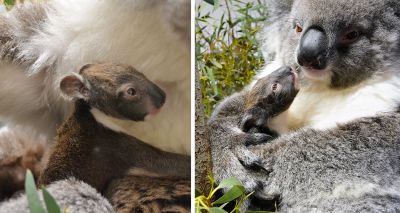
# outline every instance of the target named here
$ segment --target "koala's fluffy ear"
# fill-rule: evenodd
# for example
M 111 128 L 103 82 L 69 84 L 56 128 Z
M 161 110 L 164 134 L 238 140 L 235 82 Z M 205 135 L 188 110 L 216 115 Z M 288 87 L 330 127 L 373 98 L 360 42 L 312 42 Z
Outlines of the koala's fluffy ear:
M 271 13 L 270 15 L 271 19 L 275 19 L 286 15 L 291 11 L 294 0 L 266 0 L 267 5 Z
M 68 97 L 71 98 L 85 99 L 85 100 L 89 98 L 89 86 L 88 82 L 84 80 L 84 79 L 81 75 L 77 74 L 74 73 L 63 78 L 60 83 L 60 88 L 63 94 Z

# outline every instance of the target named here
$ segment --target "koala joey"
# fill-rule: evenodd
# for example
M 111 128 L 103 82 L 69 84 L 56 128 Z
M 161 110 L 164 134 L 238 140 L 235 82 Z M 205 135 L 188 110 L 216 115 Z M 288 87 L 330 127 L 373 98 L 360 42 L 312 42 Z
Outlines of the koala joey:
M 241 129 L 246 132 L 252 131 L 253 132 L 261 132 L 268 133 L 272 135 L 277 135 L 277 132 L 281 133 L 285 132 L 286 128 L 284 117 L 282 113 L 286 111 L 290 106 L 298 92 L 298 73 L 289 67 L 282 67 L 265 77 L 258 79 L 252 87 L 250 88 L 245 97 L 246 103 L 246 110 L 242 116 L 242 120 L 240 124 Z
M 165 151 L 190 155 L 190 39 L 190 0 L 123 0 L 119 2 L 91 0 L 84 1 L 64 0 L 51 0 L 38 3 L 30 3 L 19 5 L 8 12 L 0 14 L 0 121 L 10 126 L 17 125 L 29 128 L 37 135 L 45 135 L 50 142 L 56 134 L 56 130 L 70 114 L 74 104 L 62 98 L 57 82 L 71 70 L 76 70 L 88 63 L 96 63 L 100 61 L 112 61 L 134 65 L 166 92 L 168 100 L 157 117 L 139 124 L 127 120 L 110 117 L 106 119 L 115 126 L 119 126 L 121 130 Z M 150 128 L 154 131 L 146 131 Z
M 142 121 L 158 112 L 166 100 L 165 93 L 156 85 L 150 81 L 141 73 L 130 66 L 110 63 L 84 65 L 79 73 L 66 76 L 60 82 L 61 91 L 67 96 L 75 100 L 75 110 L 59 129 L 57 135 L 57 141 L 46 166 L 40 177 L 40 183 L 46 185 L 59 180 L 65 179 L 71 176 L 83 181 L 94 187 L 100 192 L 104 192 L 108 183 L 114 179 L 122 177 L 128 173 L 137 175 L 168 176 L 186 178 L 190 178 L 190 156 L 176 154 L 162 151 L 120 131 L 117 127 L 111 128 L 103 123 L 108 121 L 103 119 L 106 115 L 118 118 L 135 121 Z
M 215 174 L 225 169 L 227 174 L 248 182 L 246 186 L 249 191 L 255 191 L 256 197 L 265 200 L 279 198 L 279 211 L 288 212 L 398 212 L 400 184 L 398 178 L 399 165 L 400 125 L 399 109 L 400 105 L 400 66 L 398 62 L 400 37 L 400 2 L 396 0 L 344 0 L 334 1 L 312 0 L 268 0 L 271 11 L 271 24 L 264 30 L 266 61 L 274 61 L 263 69 L 256 79 L 267 76 L 277 67 L 287 65 L 299 68 L 300 90 L 287 112 L 287 123 L 292 132 L 278 137 L 265 143 L 259 143 L 260 133 L 238 137 L 238 133 L 212 139 L 216 147 L 230 147 L 234 144 L 242 146 L 235 152 L 225 152 L 220 159 L 214 159 Z M 226 99 L 224 105 L 228 106 L 236 103 L 237 94 Z M 250 140 L 257 141 L 258 145 L 250 147 L 244 146 Z M 241 164 L 235 162 L 246 162 Z
M 232 176 L 239 177 L 230 173 L 225 173 L 223 170 L 227 167 L 233 168 L 238 167 L 242 167 L 243 162 L 237 160 L 227 161 L 223 160 L 233 157 L 235 152 L 241 152 L 246 150 L 240 147 L 255 145 L 259 143 L 264 143 L 278 136 L 277 134 L 284 133 L 286 128 L 285 116 L 282 116 L 289 107 L 298 92 L 298 81 L 296 72 L 291 67 L 282 67 L 269 75 L 258 80 L 252 88 L 248 88 L 228 98 L 218 105 L 208 122 L 212 152 L 214 173 L 218 181 Z M 242 179 L 243 184 L 254 185 L 254 183 Z M 239 137 L 245 144 L 235 144 Z M 230 141 L 231 143 L 222 145 L 219 141 Z M 242 158 L 241 160 L 254 162 L 254 158 L 246 160 Z

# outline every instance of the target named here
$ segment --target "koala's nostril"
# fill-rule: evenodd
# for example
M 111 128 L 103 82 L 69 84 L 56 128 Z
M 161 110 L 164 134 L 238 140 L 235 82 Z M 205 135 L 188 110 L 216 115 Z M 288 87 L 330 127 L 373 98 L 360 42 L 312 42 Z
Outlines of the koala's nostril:
M 328 39 L 325 33 L 321 30 L 317 28 L 309 28 L 304 34 L 300 41 L 300 44 L 298 52 L 297 58 L 299 65 L 316 69 L 323 69 L 326 67 L 327 63 Z

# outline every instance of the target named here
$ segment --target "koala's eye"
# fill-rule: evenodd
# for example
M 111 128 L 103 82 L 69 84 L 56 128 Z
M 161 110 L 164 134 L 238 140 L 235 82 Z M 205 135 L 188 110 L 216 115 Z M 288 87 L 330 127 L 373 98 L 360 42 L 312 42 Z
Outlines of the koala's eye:
M 274 94 L 279 93 L 282 89 L 282 85 L 280 83 L 276 82 L 271 85 L 271 89 Z
M 297 33 L 301 33 L 303 31 L 302 27 L 298 24 L 295 25 L 295 30 Z
M 134 88 L 128 88 L 126 92 L 127 94 L 131 96 L 135 96 L 137 92 L 136 91 Z
M 275 82 L 272 86 L 272 90 L 275 91 L 277 90 L 278 86 L 277 82 L 276 84 Z
M 362 33 L 360 31 L 356 30 L 352 29 L 354 30 L 349 30 L 347 31 L 341 36 L 340 41 L 341 44 L 350 44 L 355 42 L 360 38 Z
M 351 41 L 355 40 L 359 38 L 360 34 L 358 31 L 352 31 L 350 32 L 345 35 L 345 39 L 349 41 Z

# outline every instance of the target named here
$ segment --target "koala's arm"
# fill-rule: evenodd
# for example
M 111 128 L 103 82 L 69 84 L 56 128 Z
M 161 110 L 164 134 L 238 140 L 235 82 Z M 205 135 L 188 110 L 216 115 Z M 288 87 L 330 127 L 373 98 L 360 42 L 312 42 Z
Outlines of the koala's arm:
M 263 179 L 259 179 L 259 174 L 251 174 L 247 177 L 253 181 L 262 182 L 263 190 L 256 192 L 257 196 L 267 198 L 277 196 L 281 197 L 282 211 L 300 211 L 307 212 L 314 211 L 318 212 L 328 210 L 344 212 L 358 212 L 355 210 L 370 210 L 374 212 L 387 208 L 395 212 L 400 210 L 400 113 L 394 112 L 370 118 L 359 119 L 331 130 L 324 131 L 320 130 L 304 129 L 281 137 L 268 143 L 250 148 L 252 155 L 260 157 L 256 163 L 265 170 Z M 240 153 L 236 153 L 239 158 L 249 158 Z
M 255 106 L 245 111 L 240 122 L 240 127 L 243 131 L 248 132 L 252 130 L 254 128 L 260 130 L 266 128 L 266 127 L 268 120 L 268 114 L 267 110 L 263 109 L 264 108 L 257 106 Z
M 50 193 L 55 199 L 61 208 L 61 212 L 64 212 L 68 208 L 68 212 L 81 213 L 91 212 L 108 213 L 113 212 L 113 209 L 110 203 L 93 188 L 86 183 L 70 178 L 72 179 L 68 179 L 56 182 L 48 186 L 47 189 Z M 16 198 L 0 203 L 0 213 L 6 213 L 10 212 L 19 213 L 26 213 L 30 212 L 28 207 L 27 198 L 25 194 Z M 39 194 L 42 200 L 42 194 L 39 190 Z
M 219 182 L 224 179 L 232 177 L 235 177 L 242 181 L 247 191 L 252 192 L 257 186 L 257 182 L 247 179 L 248 171 L 243 167 L 242 162 L 238 159 L 234 153 L 239 152 L 243 155 L 240 156 L 247 156 L 251 157 L 253 155 L 247 155 L 247 143 L 254 143 L 257 141 L 265 141 L 270 140 L 270 136 L 259 133 L 251 134 L 242 131 L 239 125 L 244 112 L 245 98 L 245 92 L 237 93 L 227 98 L 217 106 L 208 123 L 209 140 L 211 145 L 211 151 L 214 177 Z M 249 162 L 257 162 L 259 158 L 255 157 L 254 159 L 244 159 Z

